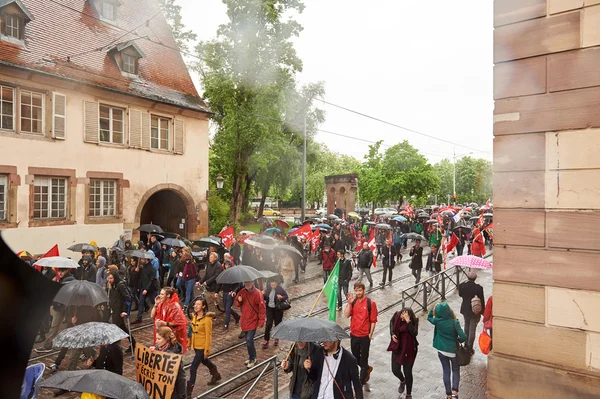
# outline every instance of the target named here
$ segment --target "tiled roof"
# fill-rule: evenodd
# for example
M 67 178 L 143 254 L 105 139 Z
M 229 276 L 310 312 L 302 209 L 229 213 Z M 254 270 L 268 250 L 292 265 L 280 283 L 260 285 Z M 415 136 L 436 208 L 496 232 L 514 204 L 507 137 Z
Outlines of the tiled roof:
M 156 0 L 121 0 L 117 12 L 117 20 L 112 23 L 102 21 L 90 0 L 20 0 L 35 18 L 25 26 L 25 47 L 0 41 L 0 63 L 35 70 L 76 81 L 150 99 L 156 101 L 201 111 L 210 112 L 198 94 L 171 33 L 170 28 L 159 9 Z M 139 75 L 136 79 L 123 76 L 111 52 L 116 46 L 134 42 L 146 57 L 139 59 Z

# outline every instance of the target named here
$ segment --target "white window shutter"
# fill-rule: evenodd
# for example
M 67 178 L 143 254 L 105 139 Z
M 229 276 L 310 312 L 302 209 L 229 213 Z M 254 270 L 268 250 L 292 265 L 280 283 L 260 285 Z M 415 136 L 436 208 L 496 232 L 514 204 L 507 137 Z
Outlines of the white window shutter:
M 142 118 L 143 112 L 139 110 L 133 109 L 129 109 L 129 146 L 135 148 L 142 148 Z
M 99 139 L 99 114 L 98 103 L 88 101 L 84 101 L 84 141 L 94 143 L 98 143 Z
M 150 139 L 151 135 L 150 122 L 150 114 L 146 113 L 142 113 L 141 126 L 141 145 L 142 149 L 150 149 Z
M 66 95 L 55 92 L 53 94 L 52 106 L 53 108 L 52 135 L 52 137 L 56 139 L 66 139 Z
M 176 119 L 174 123 L 174 153 L 179 154 L 183 154 L 184 150 L 184 121 Z

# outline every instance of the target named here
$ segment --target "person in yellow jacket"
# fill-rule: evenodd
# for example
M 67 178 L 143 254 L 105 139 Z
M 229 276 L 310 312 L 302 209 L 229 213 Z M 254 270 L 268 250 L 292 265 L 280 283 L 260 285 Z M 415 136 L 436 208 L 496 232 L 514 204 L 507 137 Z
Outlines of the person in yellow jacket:
M 216 366 L 208 359 L 212 337 L 213 321 L 215 314 L 212 312 L 208 312 L 208 306 L 205 298 L 201 297 L 196 299 L 193 305 L 194 312 L 191 320 L 190 327 L 188 331 L 189 343 L 188 347 L 195 351 L 195 355 L 190 368 L 190 377 L 187 384 L 187 397 L 191 397 L 195 382 L 198 368 L 201 363 L 208 367 L 211 375 L 211 379 L 207 385 L 216 385 L 221 378 Z

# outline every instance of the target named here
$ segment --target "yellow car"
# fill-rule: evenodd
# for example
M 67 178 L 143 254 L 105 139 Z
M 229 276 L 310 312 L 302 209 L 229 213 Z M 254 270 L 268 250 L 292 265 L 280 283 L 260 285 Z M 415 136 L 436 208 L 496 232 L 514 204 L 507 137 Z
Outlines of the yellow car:
M 270 208 L 266 207 L 263 210 L 263 216 L 280 216 L 281 214 L 281 213 Z

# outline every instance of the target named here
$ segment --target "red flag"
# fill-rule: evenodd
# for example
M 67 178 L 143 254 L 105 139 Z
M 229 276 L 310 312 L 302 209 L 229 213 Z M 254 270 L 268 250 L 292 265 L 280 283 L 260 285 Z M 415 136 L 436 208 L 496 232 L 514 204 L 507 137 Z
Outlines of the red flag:
M 310 238 L 311 244 L 311 248 L 312 252 L 316 252 L 318 247 L 319 247 L 320 241 L 320 233 L 319 229 L 316 229 L 313 233 L 312 231 L 312 235 Z
M 228 248 L 231 246 L 234 236 L 234 229 L 231 225 L 219 233 L 217 236 L 222 238 L 223 239 L 223 243 L 226 248 Z
M 493 239 L 493 223 L 491 223 L 483 230 L 487 231 L 489 236 Z
M 368 244 L 369 248 L 372 250 L 373 256 L 373 266 L 376 267 L 376 261 L 377 257 L 376 250 L 377 248 L 375 240 L 375 229 L 371 229 L 370 236 Z
M 298 236 L 299 238 L 303 238 L 307 240 L 309 239 L 309 238 L 312 234 L 312 229 L 310 224 L 305 224 L 303 225 L 293 232 L 288 235 L 291 236 Z
M 482 213 L 479 217 L 476 223 L 476 227 L 483 226 L 484 222 L 484 214 Z
M 447 253 L 451 252 L 456 246 L 458 244 L 459 240 L 457 236 L 453 233 L 450 240 L 445 245 L 444 251 Z
M 53 247 L 42 256 L 40 257 L 43 258 L 55 256 L 60 256 L 58 246 L 56 243 Z M 41 271 L 41 266 L 35 266 L 36 268 L 36 270 Z M 55 271 L 57 270 L 56 268 Z
M 239 241 L 240 244 L 245 244 L 245 241 L 249 238 L 256 235 L 257 234 L 249 234 L 242 236 L 242 237 Z

